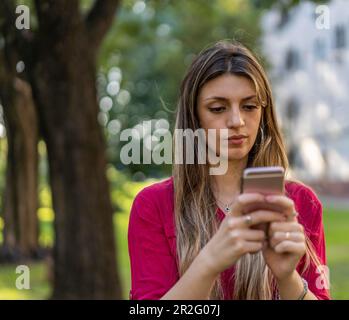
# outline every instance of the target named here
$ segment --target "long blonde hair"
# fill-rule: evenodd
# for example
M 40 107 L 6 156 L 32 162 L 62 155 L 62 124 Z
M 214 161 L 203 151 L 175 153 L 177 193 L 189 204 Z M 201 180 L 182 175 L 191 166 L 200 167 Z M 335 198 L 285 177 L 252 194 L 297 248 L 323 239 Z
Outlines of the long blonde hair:
M 259 131 L 254 145 L 249 153 L 247 167 L 268 166 L 283 166 L 287 174 L 288 162 L 282 135 L 277 122 L 270 84 L 262 67 L 252 53 L 243 45 L 234 41 L 221 41 L 204 50 L 195 58 L 182 82 L 177 110 L 175 129 L 190 129 L 194 131 L 200 128 L 196 110 L 198 94 L 203 85 L 210 80 L 224 74 L 229 73 L 246 77 L 252 80 L 255 86 L 258 100 L 263 107 Z M 177 234 L 176 245 L 177 249 L 179 274 L 183 275 L 197 255 L 212 237 L 217 230 L 219 225 L 215 215 L 217 207 L 210 183 L 207 165 L 198 163 L 198 145 L 195 140 L 193 165 L 186 163 L 173 165 L 173 172 L 175 196 L 174 200 L 175 222 Z M 233 297 L 237 299 L 272 299 L 275 291 L 275 282 L 272 275 L 263 258 L 262 252 L 252 255 L 248 254 L 244 256 L 236 263 L 234 275 L 235 279 Z M 224 299 L 223 290 L 220 276 L 215 281 L 209 296 L 210 299 Z M 310 261 L 320 264 L 308 238 L 305 268 L 308 268 Z M 185 140 L 183 146 L 185 149 Z

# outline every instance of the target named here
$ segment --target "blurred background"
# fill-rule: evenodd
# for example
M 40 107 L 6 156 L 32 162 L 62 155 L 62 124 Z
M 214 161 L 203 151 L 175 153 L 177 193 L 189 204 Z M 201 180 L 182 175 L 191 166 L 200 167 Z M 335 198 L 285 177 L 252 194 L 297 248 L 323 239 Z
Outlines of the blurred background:
M 313 188 L 322 201 L 332 298 L 349 299 L 349 57 L 349 0 L 315 1 L 232 0 L 194 1 L 89 0 L 31 1 L 0 0 L 0 299 L 37 299 L 60 298 L 64 299 L 105 298 L 128 299 L 130 287 L 130 271 L 127 243 L 128 217 L 134 196 L 145 186 L 171 175 L 171 164 L 123 164 L 120 158 L 120 150 L 128 141 L 119 138 L 123 129 L 134 128 L 141 146 L 151 151 L 160 140 L 152 131 L 158 128 L 167 133 L 172 131 L 180 82 L 194 56 L 205 47 L 221 39 L 234 39 L 242 42 L 254 51 L 263 63 L 271 80 L 280 124 L 285 136 L 292 174 Z M 30 272 L 30 289 L 18 288 L 18 265 L 28 265 Z M 150 131 L 143 121 L 151 121 Z

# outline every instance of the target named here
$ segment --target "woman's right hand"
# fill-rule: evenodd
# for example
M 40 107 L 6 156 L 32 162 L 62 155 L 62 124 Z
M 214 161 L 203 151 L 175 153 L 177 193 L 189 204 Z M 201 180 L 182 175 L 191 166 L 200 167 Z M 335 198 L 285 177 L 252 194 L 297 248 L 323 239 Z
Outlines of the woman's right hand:
M 286 218 L 280 213 L 266 210 L 258 210 L 246 215 L 244 213 L 245 206 L 258 202 L 264 202 L 264 195 L 256 193 L 247 193 L 245 194 L 240 194 L 234 204 L 231 213 L 226 216 L 221 223 L 216 233 L 201 251 L 200 255 L 206 262 L 209 269 L 212 274 L 217 275 L 237 262 L 241 257 L 247 253 L 255 253 L 262 249 L 267 236 L 263 230 L 259 230 L 251 229 L 251 227 L 259 224 L 277 221 L 285 221 Z

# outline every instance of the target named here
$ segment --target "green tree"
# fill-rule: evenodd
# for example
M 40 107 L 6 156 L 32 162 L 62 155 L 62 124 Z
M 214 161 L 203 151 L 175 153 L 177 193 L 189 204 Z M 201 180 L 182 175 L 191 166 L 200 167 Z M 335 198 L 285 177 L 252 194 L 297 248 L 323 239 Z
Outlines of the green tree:
M 17 56 L 15 52 L 5 52 L 5 50 L 1 50 L 0 55 L 0 100 L 2 104 L 7 136 L 7 146 L 8 152 L 7 157 L 6 180 L 3 202 L 2 214 L 4 222 L 4 241 L 1 250 L 1 260 L 6 262 L 25 258 L 32 258 L 37 256 L 39 250 L 38 245 L 37 192 L 38 153 L 37 151 L 38 135 L 37 116 L 32 97 L 30 85 L 25 81 L 21 79 L 14 73 L 15 67 L 10 57 Z
M 2 12 L 2 23 L 8 27 L 11 41 L 5 44 L 15 48 L 26 67 L 26 75 L 31 86 L 40 121 L 40 128 L 47 147 L 49 163 L 50 182 L 53 196 L 53 205 L 55 214 L 54 273 L 54 285 L 53 298 L 121 298 L 120 282 L 117 274 L 114 236 L 113 231 L 112 208 L 109 195 L 109 186 L 105 174 L 106 164 L 104 137 L 97 122 L 98 107 L 95 84 L 96 70 L 96 59 L 102 39 L 112 24 L 119 1 L 115 0 L 96 0 L 86 11 L 80 7 L 89 3 L 76 0 L 38 0 L 34 1 L 35 15 L 33 28 L 29 31 L 20 31 L 15 28 L 15 1 L 3 0 L 1 4 Z
M 117 126 L 121 125 L 122 129 L 134 127 L 145 120 L 162 118 L 168 120 L 172 130 L 180 83 L 188 66 L 191 62 L 195 54 L 208 45 L 216 41 L 227 38 L 239 40 L 250 46 L 258 49 L 258 40 L 260 32 L 257 22 L 261 12 L 252 6 L 249 1 L 184 1 L 125 1 L 120 11 L 117 23 L 115 23 L 103 44 L 99 58 L 100 72 L 98 77 L 99 99 L 110 98 L 113 103 L 112 109 L 104 113 L 102 105 L 102 120 L 108 140 L 108 154 L 112 163 L 119 169 L 133 174 L 139 171 L 143 173 L 145 177 L 150 176 L 158 177 L 171 174 L 171 165 L 149 165 L 137 164 L 126 166 L 122 164 L 119 157 L 121 149 L 126 142 L 120 142 L 119 131 L 115 132 L 113 124 L 117 119 Z M 115 71 L 123 73 L 120 83 L 120 92 L 116 95 L 110 94 L 107 89 L 114 77 Z M 111 122 L 111 130 L 108 129 Z

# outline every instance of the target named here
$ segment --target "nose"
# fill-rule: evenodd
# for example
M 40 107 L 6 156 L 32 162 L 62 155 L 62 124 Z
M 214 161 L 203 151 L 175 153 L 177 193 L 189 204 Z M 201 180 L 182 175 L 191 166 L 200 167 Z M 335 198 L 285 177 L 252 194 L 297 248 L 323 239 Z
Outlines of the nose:
M 233 106 L 230 111 L 228 116 L 227 123 L 227 127 L 230 128 L 237 128 L 242 126 L 245 124 L 243 118 L 242 120 L 241 114 L 239 108 L 234 108 Z

